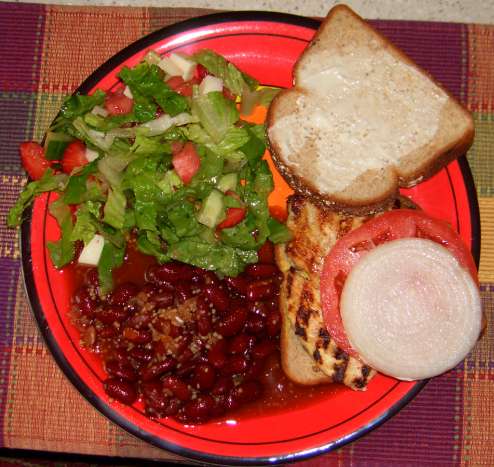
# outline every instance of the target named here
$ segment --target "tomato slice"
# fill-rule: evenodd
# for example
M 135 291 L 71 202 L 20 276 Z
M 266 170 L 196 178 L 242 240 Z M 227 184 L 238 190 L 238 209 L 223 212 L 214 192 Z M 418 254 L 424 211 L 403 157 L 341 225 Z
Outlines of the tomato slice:
M 363 224 L 340 239 L 325 258 L 320 281 L 321 303 L 326 326 L 330 334 L 341 349 L 358 358 L 358 354 L 352 347 L 346 335 L 342 322 L 339 307 L 339 301 L 346 278 L 356 263 L 369 251 L 382 243 L 402 238 L 416 237 L 429 239 L 444 246 L 456 257 L 461 266 L 468 270 L 478 284 L 478 278 L 476 266 L 470 252 L 458 234 L 444 221 L 435 219 L 420 211 L 405 209 L 398 209 L 379 215 Z
M 217 229 L 222 229 L 229 228 L 233 227 L 239 223 L 245 218 L 246 212 L 246 208 L 236 207 L 228 207 L 226 213 L 226 217 L 221 223 L 217 225 Z
M 119 91 L 120 92 L 108 93 L 106 97 L 104 105 L 106 109 L 110 115 L 121 115 L 130 113 L 132 110 L 134 101 L 128 97 L 123 94 L 123 92 Z
M 175 170 L 184 184 L 188 184 L 200 168 L 200 158 L 193 143 L 189 141 L 178 151 L 173 154 L 172 159 L 172 164 Z

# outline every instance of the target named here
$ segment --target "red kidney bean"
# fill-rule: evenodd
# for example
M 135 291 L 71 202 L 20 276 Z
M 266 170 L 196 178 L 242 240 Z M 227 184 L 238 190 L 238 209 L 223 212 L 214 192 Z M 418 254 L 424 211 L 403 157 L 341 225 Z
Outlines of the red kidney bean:
M 76 307 L 83 316 L 93 317 L 100 303 L 99 299 L 95 297 L 93 298 L 90 293 L 87 287 L 81 287 L 74 295 L 73 302 Z
M 118 378 L 129 381 L 136 381 L 137 377 L 136 373 L 132 367 L 128 364 L 114 360 L 113 361 L 109 361 L 105 363 L 105 368 L 107 372 L 110 376 Z
M 142 287 L 141 292 L 142 292 L 149 298 L 151 298 L 160 291 L 157 285 L 151 283 L 147 283 Z
M 275 311 L 279 313 L 279 298 L 276 296 L 273 297 L 264 302 L 267 307 L 270 311 L 275 312 Z
M 223 319 L 219 320 L 215 325 L 215 330 L 220 334 L 227 337 L 232 336 L 239 332 L 245 324 L 248 314 L 246 309 L 242 307 L 235 309 L 231 312 Z
M 140 374 L 142 381 L 150 381 L 174 369 L 178 363 L 173 357 L 169 356 L 164 359 L 164 360 L 151 365 L 151 366 L 142 369 Z
M 186 348 L 182 351 L 177 351 L 176 356 L 177 360 L 181 363 L 183 364 L 190 361 L 193 357 L 194 355 L 191 349 L 187 348 Z
M 276 346 L 274 342 L 270 340 L 263 340 L 254 346 L 252 350 L 252 355 L 255 359 L 259 359 L 261 360 L 266 358 L 267 356 L 276 351 Z
M 134 297 L 139 293 L 139 289 L 137 285 L 131 282 L 127 282 L 117 286 L 110 295 L 109 299 L 110 303 L 117 305 L 123 306 L 127 305 L 130 299 Z
M 129 315 L 129 311 L 122 306 L 118 305 L 106 305 L 103 307 L 98 309 L 96 316 L 98 320 L 105 324 L 112 324 L 115 322 L 122 322 L 126 320 Z
M 152 335 L 151 331 L 143 329 L 136 329 L 129 327 L 125 327 L 122 334 L 125 339 L 133 343 L 138 344 L 146 344 L 152 341 Z
M 207 395 L 201 395 L 194 400 L 190 401 L 185 405 L 184 410 L 184 414 L 190 422 L 195 422 L 204 421 L 208 419 L 211 415 L 215 407 L 215 401 L 211 396 Z
M 272 281 L 267 281 L 261 280 L 263 281 L 257 281 L 253 282 L 248 285 L 247 290 L 246 296 L 248 300 L 253 301 L 261 300 L 266 299 L 272 297 L 275 293 L 276 287 Z
M 99 328 L 97 332 L 98 336 L 104 339 L 106 338 L 106 339 L 114 337 L 118 335 L 118 329 L 111 325 L 107 325 L 100 328 Z
M 265 319 L 261 315 L 257 315 L 252 313 L 250 313 L 246 321 L 245 325 L 245 329 L 248 333 L 255 334 L 260 334 L 264 332 L 265 328 Z
M 228 348 L 228 352 L 232 354 L 242 354 L 252 347 L 255 341 L 254 337 L 243 333 L 235 335 L 230 341 Z
M 175 294 L 171 291 L 165 290 L 157 291 L 151 298 L 151 303 L 157 308 L 166 308 L 172 306 L 175 298 Z
M 162 380 L 163 387 L 171 391 L 175 397 L 182 401 L 186 401 L 190 399 L 191 395 L 190 390 L 185 382 L 175 376 L 165 376 Z
M 148 325 L 151 321 L 151 315 L 147 313 L 140 312 L 140 313 L 134 315 L 129 318 L 126 323 L 126 327 L 128 327 L 136 329 L 142 329 L 148 326 Z
M 280 332 L 281 328 L 281 316 L 278 310 L 271 312 L 268 316 L 266 320 L 266 331 L 269 336 L 272 337 L 278 336 Z
M 175 283 L 179 281 L 189 281 L 196 275 L 196 271 L 194 267 L 187 265 L 183 263 L 173 262 L 169 262 L 171 263 L 166 263 L 159 266 L 153 271 L 155 278 L 159 281 L 163 281 Z
M 182 405 L 182 402 L 177 398 L 171 398 L 168 400 L 168 404 L 164 411 L 164 415 L 167 416 L 173 416 L 177 414 L 179 410 Z
M 176 284 L 175 289 L 175 295 L 179 303 L 182 303 L 191 298 L 195 295 L 194 294 L 191 283 L 185 282 L 184 283 L 180 283 Z
M 208 352 L 207 359 L 208 357 L 208 362 L 216 368 L 220 368 L 224 366 L 227 360 L 226 353 L 226 342 L 224 339 L 220 339 L 214 344 L 213 344 Z
M 247 360 L 245 356 L 241 355 L 236 355 L 229 358 L 225 364 L 221 369 L 221 372 L 226 375 L 240 374 L 244 373 L 247 369 L 249 365 Z
M 211 332 L 212 328 L 212 323 L 209 314 L 198 314 L 197 319 L 197 329 L 199 333 L 201 336 L 205 336 Z
M 254 313 L 254 314 L 262 316 L 264 318 L 266 318 L 269 312 L 268 306 L 263 302 L 250 302 L 247 307 L 250 313 Z
M 226 312 L 229 308 L 230 304 L 230 300 L 227 293 L 223 288 L 216 284 L 211 284 L 204 287 L 203 292 L 204 296 L 212 303 L 216 310 L 222 313 Z
M 197 386 L 200 390 L 207 390 L 212 388 L 215 382 L 216 376 L 216 372 L 211 364 L 203 363 L 196 366 L 194 374 L 194 381 Z
M 134 359 L 142 363 L 148 363 L 152 360 L 153 356 L 153 355 L 152 351 L 144 348 L 138 347 L 133 347 L 129 352 L 129 356 Z
M 219 283 L 219 280 L 217 276 L 214 272 L 210 271 L 204 270 L 203 277 L 203 283 L 206 285 L 215 285 Z
M 258 279 L 270 278 L 276 275 L 279 271 L 276 265 L 272 264 L 266 264 L 259 263 L 255 264 L 251 264 L 246 267 L 245 272 L 248 276 Z
M 116 400 L 125 404 L 130 405 L 136 401 L 137 397 L 137 392 L 135 386 L 131 382 L 118 379 L 119 378 L 108 378 L 104 383 L 104 388 L 107 395 L 112 398 Z
M 247 291 L 248 281 L 247 279 L 241 276 L 236 276 L 238 277 L 225 277 L 223 281 L 227 284 L 227 286 L 230 290 L 238 293 L 242 295 L 246 295 Z
M 216 395 L 224 395 L 228 394 L 231 389 L 232 389 L 234 385 L 231 377 L 223 375 L 216 379 L 216 380 L 212 389 L 211 390 L 211 394 Z
M 275 259 L 274 252 L 274 247 L 272 243 L 268 239 L 261 247 L 258 251 L 258 259 L 260 263 L 274 263 Z

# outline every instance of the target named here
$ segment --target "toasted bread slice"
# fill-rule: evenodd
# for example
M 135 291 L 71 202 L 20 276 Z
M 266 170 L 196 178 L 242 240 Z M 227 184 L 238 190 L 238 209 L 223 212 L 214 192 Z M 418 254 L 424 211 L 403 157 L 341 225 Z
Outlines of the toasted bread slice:
M 331 208 L 357 214 L 369 213 L 391 205 L 400 187 L 409 187 L 432 175 L 453 159 L 465 153 L 472 143 L 474 133 L 473 118 L 453 97 L 401 51 L 346 6 L 338 5 L 330 11 L 314 38 L 296 64 L 294 70 L 294 86 L 279 93 L 270 106 L 267 119 L 267 133 L 273 158 L 282 175 L 297 192 L 309 196 Z
M 284 275 L 280 292 L 280 309 L 282 316 L 281 351 L 283 368 L 288 377 L 299 384 L 312 385 L 331 382 L 342 383 L 355 390 L 363 390 L 375 373 L 371 368 L 342 351 L 327 332 L 324 322 L 320 300 L 320 288 L 319 277 L 325 256 L 341 236 L 362 224 L 366 218 L 347 216 L 324 209 L 311 202 L 308 198 L 298 195 L 292 195 L 288 200 L 288 214 L 287 225 L 293 233 L 293 239 L 286 244 L 275 245 L 276 263 Z

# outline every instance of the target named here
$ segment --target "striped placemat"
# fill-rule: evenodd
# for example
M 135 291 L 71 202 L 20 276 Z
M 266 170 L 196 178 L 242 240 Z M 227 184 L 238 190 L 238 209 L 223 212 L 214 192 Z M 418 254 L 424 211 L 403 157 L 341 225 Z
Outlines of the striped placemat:
M 0 2 L 0 197 L 0 447 L 161 459 L 176 457 L 136 439 L 108 421 L 83 399 L 61 373 L 44 344 L 26 303 L 21 279 L 17 233 L 5 227 L 5 215 L 25 180 L 19 161 L 17 148 L 20 141 L 40 138 L 55 114 L 64 96 L 70 93 L 99 65 L 128 44 L 148 33 L 169 24 L 209 12 L 205 10 L 174 8 L 111 8 L 47 6 Z M 336 452 L 299 464 L 311 467 L 333 465 L 494 465 L 494 326 L 490 325 L 476 349 L 463 365 L 428 384 L 415 400 L 390 421 L 360 440 Z M 493 317 L 494 292 L 494 27 L 478 25 L 391 21 L 375 21 L 376 26 L 403 48 L 467 105 L 473 113 L 477 131 L 475 142 L 468 155 L 479 195 L 482 227 L 482 246 L 480 276 L 484 308 L 489 320 Z

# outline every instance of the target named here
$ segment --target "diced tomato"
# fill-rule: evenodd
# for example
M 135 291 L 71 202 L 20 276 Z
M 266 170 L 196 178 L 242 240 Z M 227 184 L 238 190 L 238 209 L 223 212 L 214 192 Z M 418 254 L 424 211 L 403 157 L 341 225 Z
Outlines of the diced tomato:
M 174 76 L 167 80 L 166 83 L 171 89 L 180 94 L 184 96 L 192 96 L 192 86 L 201 82 L 195 77 L 188 81 L 184 81 L 181 76 Z
M 45 157 L 44 149 L 41 145 L 35 142 L 24 142 L 19 147 L 22 164 L 31 179 L 36 180 L 40 179 L 43 175 L 45 171 L 51 164 Z
M 63 171 L 69 175 L 74 169 L 85 165 L 89 162 L 86 157 L 86 146 L 80 140 L 75 140 L 68 145 L 65 150 L 63 156 L 62 162 L 61 162 Z
M 172 155 L 172 164 L 175 170 L 184 184 L 188 184 L 199 169 L 201 164 L 199 156 L 193 143 L 189 141 L 177 152 Z
M 283 223 L 286 221 L 287 217 L 287 212 L 285 207 L 277 206 L 270 206 L 269 208 L 270 214 L 272 217 L 279 221 Z
M 398 209 L 377 216 L 339 239 L 324 260 L 320 283 L 322 309 L 327 329 L 334 340 L 341 349 L 358 358 L 358 355 L 349 342 L 342 324 L 339 306 L 340 296 L 348 275 L 360 259 L 372 249 L 385 242 L 403 238 L 417 237 L 429 239 L 444 246 L 456 257 L 460 265 L 468 271 L 478 284 L 478 279 L 476 266 L 470 252 L 458 234 L 444 221 L 432 218 L 420 211 L 405 209 Z
M 131 112 L 133 108 L 134 101 L 128 97 L 123 94 L 123 91 L 116 92 L 107 94 L 104 105 L 106 109 L 110 115 L 118 115 L 127 114 Z
M 200 83 L 204 78 L 204 77 L 208 75 L 209 73 L 208 71 L 203 65 L 199 64 L 196 67 L 195 76 L 198 80 Z
M 245 217 L 246 213 L 246 209 L 242 207 L 228 207 L 226 213 L 226 217 L 219 225 L 218 223 L 217 229 L 222 229 L 229 228 L 233 227 L 242 221 Z

